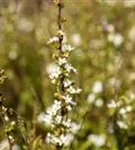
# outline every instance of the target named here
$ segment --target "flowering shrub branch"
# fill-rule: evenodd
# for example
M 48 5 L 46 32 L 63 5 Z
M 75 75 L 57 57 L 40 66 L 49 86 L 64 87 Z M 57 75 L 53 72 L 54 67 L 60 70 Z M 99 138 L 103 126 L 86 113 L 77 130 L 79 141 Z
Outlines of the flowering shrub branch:
M 55 101 L 54 99 L 54 104 L 49 108 L 45 114 L 41 114 L 40 116 L 40 120 L 44 120 L 45 124 L 50 126 L 52 131 L 47 134 L 47 142 L 48 142 L 56 146 L 56 148 L 60 149 L 64 146 L 67 146 L 70 142 L 71 138 L 69 138 L 69 136 L 71 137 L 72 136 L 68 134 L 72 132 L 73 127 L 75 124 L 68 116 L 69 113 L 72 109 L 75 104 L 76 106 L 76 95 L 80 93 L 81 89 L 76 87 L 75 85 L 75 81 L 71 80 L 70 77 L 72 73 L 77 73 L 77 71 L 68 61 L 71 54 L 74 48 L 72 47 L 68 44 L 64 43 L 63 38 L 64 40 L 64 35 L 65 35 L 62 28 L 62 24 L 64 20 L 62 16 L 62 10 L 64 7 L 64 3 L 60 0 L 54 1 L 58 8 L 58 31 L 56 35 L 57 36 L 55 36 L 49 40 L 47 44 L 55 46 L 56 52 L 53 56 L 55 60 L 56 65 L 55 72 L 49 75 L 50 78 L 52 83 L 56 86 L 56 92 L 54 95 Z

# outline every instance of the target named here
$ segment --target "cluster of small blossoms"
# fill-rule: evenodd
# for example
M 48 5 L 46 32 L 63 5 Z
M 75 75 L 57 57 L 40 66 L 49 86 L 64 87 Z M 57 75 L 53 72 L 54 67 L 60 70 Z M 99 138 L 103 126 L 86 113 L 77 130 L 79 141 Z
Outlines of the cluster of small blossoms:
M 74 49 L 71 45 L 67 44 L 64 39 L 66 39 L 65 34 L 62 29 L 63 18 L 61 14 L 61 11 L 64 6 L 63 2 L 60 0 L 56 0 L 55 2 L 58 7 L 58 31 L 56 35 L 46 43 L 56 49 L 55 55 L 54 53 L 53 56 L 54 61 L 55 59 L 55 64 L 49 73 L 49 78 L 51 79 L 51 83 L 55 85 L 56 89 L 56 91 L 54 94 L 54 103 L 47 109 L 46 113 L 41 113 L 39 116 L 38 120 L 44 123 L 49 127 L 50 127 L 51 131 L 47 134 L 46 141 L 54 145 L 58 148 L 61 148 L 70 144 L 73 139 L 73 134 L 78 130 L 80 129 L 80 125 L 78 125 L 69 118 L 69 113 L 76 104 L 76 95 L 80 93 L 81 89 L 76 87 L 75 85 L 75 81 L 71 80 L 71 76 L 73 73 L 77 73 L 77 71 L 69 62 L 69 58 L 71 54 L 71 53 Z
M 114 112 L 112 113 L 117 114 L 117 118 L 115 120 L 116 125 L 121 129 L 125 129 L 126 130 L 130 127 L 128 126 L 132 123 L 131 122 L 129 122 L 133 120 L 129 120 L 129 114 L 132 113 L 133 109 L 133 102 L 128 99 L 129 98 L 123 97 L 123 100 L 122 98 L 118 100 L 120 101 L 112 100 L 110 102 L 110 104 L 109 102 L 107 106 L 110 110 L 110 112 Z
M 45 140 L 49 143 L 56 145 L 57 147 L 61 147 L 70 143 L 70 141 L 74 138 L 68 134 L 73 131 L 72 130 L 74 127 L 74 121 L 73 123 L 69 117 L 68 119 L 68 114 L 76 104 L 76 95 L 80 93 L 81 89 L 76 87 L 75 85 L 75 81 L 71 80 L 70 78 L 72 73 L 77 73 L 77 71 L 68 61 L 70 55 L 74 48 L 69 45 L 62 42 L 61 49 L 59 50 L 58 48 L 60 43 L 59 42 L 59 38 L 64 36 L 63 30 L 59 30 L 57 34 L 54 38 L 51 38 L 47 44 L 52 45 L 57 47 L 54 47 L 58 50 L 54 56 L 53 56 L 55 60 L 56 66 L 55 64 L 56 69 L 49 76 L 51 80 L 52 84 L 56 85 L 56 92 L 54 95 L 55 99 L 53 105 L 47 109 L 46 113 L 41 113 L 39 117 L 39 120 L 43 122 L 47 125 L 51 127 L 52 131 L 52 132 L 47 134 L 47 139 Z M 70 140 L 69 137 L 72 137 Z
M 59 10 L 58 19 L 58 31 L 56 35 L 47 42 L 48 45 L 53 46 L 56 50 L 55 55 L 54 53 L 53 57 L 55 61 L 55 70 L 53 67 L 53 71 L 49 74 L 49 78 L 51 79 L 51 83 L 55 85 L 56 89 L 56 91 L 54 94 L 54 102 L 51 107 L 47 109 L 46 113 L 42 113 L 40 114 L 38 119 L 43 122 L 48 126 L 49 126 L 51 130 L 47 135 L 46 141 L 54 145 L 58 148 L 60 148 L 64 146 L 67 146 L 73 139 L 73 135 L 75 132 L 75 130 L 79 130 L 80 126 L 78 125 L 69 118 L 69 113 L 76 104 L 76 95 L 80 93 L 81 89 L 75 86 L 75 81 L 71 80 L 71 75 L 75 73 L 77 73 L 77 71 L 69 62 L 69 58 L 71 54 L 71 53 L 74 49 L 72 46 L 64 42 L 65 37 L 65 33 L 62 30 L 62 22 L 61 10 L 63 7 L 62 1 L 58 0 L 56 2 Z
M 87 100 L 89 104 L 92 104 L 96 106 L 97 107 L 102 107 L 104 103 L 104 102 L 101 96 L 103 91 L 104 86 L 103 88 L 103 82 L 99 80 L 100 81 L 95 81 L 92 87 L 91 93 L 88 94 Z
M 103 134 L 98 134 L 100 135 L 96 134 L 90 134 L 88 137 L 88 141 L 92 143 L 90 144 L 92 144 L 96 147 L 99 148 L 105 145 L 106 140 L 106 136 Z

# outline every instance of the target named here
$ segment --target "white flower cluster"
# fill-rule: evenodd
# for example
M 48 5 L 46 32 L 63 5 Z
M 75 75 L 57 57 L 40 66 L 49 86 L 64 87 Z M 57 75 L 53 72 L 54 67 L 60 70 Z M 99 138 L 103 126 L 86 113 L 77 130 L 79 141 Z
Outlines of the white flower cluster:
M 49 76 L 51 80 L 52 83 L 55 84 L 57 80 L 60 76 L 62 72 L 61 71 L 60 67 L 58 66 L 57 65 L 54 71 L 55 72 L 52 72 Z
M 62 147 L 63 145 L 64 144 L 68 146 L 72 141 L 74 138 L 75 137 L 71 134 L 67 134 L 65 135 L 63 134 L 59 136 L 59 137 L 53 134 L 48 133 L 47 136 L 46 142 L 47 140 L 48 143 L 52 142 L 51 143 L 59 147 Z
M 129 118 L 129 113 L 132 113 L 133 109 L 132 104 L 132 100 L 131 100 L 126 97 L 122 97 L 121 99 L 117 100 L 111 100 L 107 105 L 107 107 L 111 110 L 109 111 L 113 114 L 117 113 L 116 124 L 120 129 L 128 130 L 126 129 L 128 129 L 130 124 L 131 124 Z
M 132 105 L 125 104 L 127 105 L 123 106 L 120 106 L 119 111 L 118 109 L 118 113 L 119 117 L 117 121 L 117 126 L 118 124 L 119 128 L 124 129 L 128 129 L 129 125 L 131 124 L 129 120 L 128 121 L 129 113 L 133 112 L 132 111 Z
M 68 61 L 70 55 L 74 48 L 69 45 L 70 44 L 65 44 L 62 39 L 65 34 L 60 30 L 55 37 L 51 38 L 47 44 L 54 45 L 57 50 L 56 56 L 54 56 L 55 60 L 55 64 L 51 70 L 49 65 L 49 79 L 50 77 L 52 83 L 56 86 L 56 92 L 54 95 L 55 99 L 53 105 L 47 109 L 46 113 L 41 113 L 38 118 L 39 121 L 44 123 L 46 125 L 51 128 L 51 133 L 47 133 L 47 142 L 55 145 L 56 146 L 60 147 L 68 145 L 73 139 L 73 135 L 70 133 L 75 133 L 76 131 L 80 129 L 80 125 L 77 125 L 74 121 L 73 123 L 69 117 L 68 118 L 68 114 L 72 109 L 75 104 L 76 106 L 76 103 L 75 98 L 77 93 L 78 95 L 81 91 L 81 89 L 75 86 L 75 82 L 70 79 L 71 74 L 73 73 L 77 73 L 77 71 Z
M 92 92 L 90 93 L 89 94 L 87 98 L 87 100 L 89 104 L 93 104 L 97 107 L 102 107 L 104 103 L 103 99 L 100 97 L 100 96 L 103 91 L 103 83 L 100 81 L 95 81 L 95 83 L 94 83 L 92 88 Z
M 103 146 L 105 144 L 106 140 L 106 136 L 103 134 L 98 135 L 96 134 L 92 134 L 88 136 L 88 140 L 95 146 L 98 148 Z
M 123 43 L 124 42 L 124 38 L 121 34 L 116 32 L 115 29 L 115 27 L 111 24 L 106 24 L 106 29 L 108 32 L 108 41 L 113 44 L 116 48 L 120 47 Z
M 128 124 L 122 120 L 118 120 L 117 123 L 117 125 L 120 127 L 118 128 L 124 129 L 128 129 Z
M 74 73 L 78 72 L 77 71 L 71 64 L 67 63 L 67 59 L 63 58 L 59 58 L 57 64 L 59 65 L 57 66 L 56 67 L 55 72 L 54 72 L 48 76 L 50 77 L 52 83 L 55 84 L 56 84 L 59 79 L 62 75 L 64 72 L 64 75 L 68 77 L 69 75 L 69 73 L 73 72 Z

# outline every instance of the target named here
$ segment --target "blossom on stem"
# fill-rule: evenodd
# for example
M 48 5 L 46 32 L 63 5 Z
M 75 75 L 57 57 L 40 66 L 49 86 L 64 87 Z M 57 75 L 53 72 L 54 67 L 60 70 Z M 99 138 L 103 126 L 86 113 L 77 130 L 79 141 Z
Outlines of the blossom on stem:
M 74 49 L 71 45 L 65 44 L 63 44 L 62 47 L 62 51 L 65 52 L 70 52 L 74 50 Z
M 72 86 L 71 86 L 66 90 L 71 94 L 79 94 L 82 90 L 80 88 L 76 88 L 76 89 Z
M 59 38 L 56 36 L 52 38 L 47 42 L 47 44 L 58 43 L 59 42 Z
M 51 80 L 51 81 L 54 85 L 55 83 L 57 96 L 54 93 L 55 101 L 54 99 L 54 104 L 47 109 L 46 113 L 41 113 L 38 118 L 39 121 L 42 122 L 49 127 L 50 127 L 50 132 L 48 133 L 46 138 L 47 142 L 52 144 L 56 146 L 57 147 L 62 147 L 68 145 L 73 139 L 73 135 L 69 132 L 71 132 L 75 124 L 68 116 L 70 116 L 68 114 L 76 103 L 74 100 L 76 95 L 80 93 L 81 89 L 74 86 L 75 82 L 70 79 L 71 73 L 77 73 L 77 70 L 68 62 L 70 54 L 73 50 L 74 48 L 70 45 L 63 42 L 65 34 L 62 29 L 61 22 L 61 9 L 64 7 L 61 7 L 61 3 L 59 0 L 59 5 L 57 5 L 59 8 L 58 21 L 58 25 L 59 29 L 55 36 L 49 40 L 50 41 L 46 44 L 52 44 L 55 48 L 57 50 L 56 54 L 53 55 L 55 60 L 55 65 L 56 63 L 55 69 L 51 69 L 49 76 Z
M 67 63 L 67 59 L 65 58 L 58 58 L 58 63 L 60 66 L 66 64 Z
M 58 79 L 61 74 L 61 70 L 60 67 L 57 66 L 57 67 L 54 72 L 49 75 L 49 79 L 50 78 L 52 83 L 55 84 L 57 79 Z
M 72 65 L 67 63 L 66 65 L 65 63 L 65 68 L 68 73 L 74 72 L 72 73 L 77 73 L 77 71 Z
M 65 79 L 63 83 L 65 88 L 70 86 L 73 82 L 71 80 L 67 79 L 66 80 Z

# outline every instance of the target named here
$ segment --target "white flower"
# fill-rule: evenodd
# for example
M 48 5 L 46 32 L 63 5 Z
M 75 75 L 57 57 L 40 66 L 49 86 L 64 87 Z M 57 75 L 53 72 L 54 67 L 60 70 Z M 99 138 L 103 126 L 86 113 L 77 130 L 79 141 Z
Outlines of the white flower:
M 128 106 L 125 108 L 127 112 L 130 112 L 132 109 L 132 107 L 130 106 Z
M 72 106 L 77 104 L 76 103 L 76 101 L 75 103 L 70 95 L 65 95 L 67 96 L 63 96 L 63 98 L 65 101 L 67 105 L 66 106 L 67 110 L 70 111 L 72 110 Z
M 119 121 L 121 120 L 117 121 L 117 125 L 121 128 L 123 129 L 127 129 L 128 127 L 128 125 L 123 121 Z
M 71 105 L 67 105 L 66 107 L 68 111 L 71 111 L 72 109 Z
M 78 46 L 81 44 L 81 38 L 80 34 L 76 33 L 72 35 L 72 40 L 75 45 Z
M 111 100 L 111 102 L 107 104 L 107 107 L 110 108 L 115 108 L 119 105 L 113 100 Z
M 63 141 L 59 138 L 61 137 L 58 137 L 50 133 L 48 133 L 46 139 L 47 142 L 55 145 L 62 146 L 63 145 Z
M 47 64 L 46 70 L 49 75 L 50 75 L 56 72 L 58 69 L 59 68 L 58 65 L 54 64 L 56 63 L 52 63 L 48 65 Z
M 118 47 L 123 43 L 124 39 L 122 35 L 118 33 L 117 33 L 114 38 L 113 42 L 116 47 Z
M 65 52 L 70 52 L 74 50 L 73 46 L 72 48 L 71 45 L 63 44 L 62 47 L 62 51 Z
M 62 123 L 66 128 L 70 128 L 71 126 L 71 119 L 66 119 L 68 120 L 63 120 Z
M 73 140 L 74 136 L 71 134 L 65 134 L 67 135 L 62 134 L 60 137 L 60 139 L 65 146 L 68 146 Z
M 61 101 L 54 100 L 54 104 L 50 107 L 47 109 L 46 113 L 41 113 L 38 117 L 38 121 L 41 122 L 45 123 L 45 125 L 49 126 L 54 127 L 55 124 L 60 124 L 62 120 L 62 116 L 58 115 L 58 113 L 61 108 Z
M 46 140 L 48 143 L 52 143 L 52 144 L 60 146 L 65 145 L 65 146 L 69 145 L 72 141 L 74 137 L 70 134 L 65 135 L 63 134 L 59 136 L 56 136 L 50 133 L 48 133 L 46 139 Z
M 59 42 L 59 38 L 56 36 L 52 38 L 47 42 L 47 44 L 58 43 Z
M 114 33 L 110 34 L 109 33 L 108 40 L 108 41 L 113 43 L 116 47 L 118 47 L 122 44 L 124 40 L 123 36 L 119 33 L 114 34 Z
M 61 109 L 61 101 L 54 100 L 54 104 L 53 104 L 51 109 L 50 109 L 49 108 L 47 112 L 48 112 L 49 115 L 49 110 L 52 110 L 51 111 L 51 113 L 54 112 L 56 112 Z M 55 116 L 55 113 L 54 114 Z
M 8 135 L 8 138 L 11 140 L 9 141 L 14 141 L 14 139 L 12 135 Z
M 70 129 L 73 134 L 77 133 L 80 129 L 81 128 L 81 124 L 77 124 L 74 122 L 72 122 L 71 127 L 71 129 Z
M 66 63 L 67 63 L 67 59 L 65 58 L 58 58 L 58 63 L 60 66 Z
M 41 122 L 45 123 L 45 125 L 50 126 L 52 123 L 52 115 L 44 114 L 46 113 L 41 113 L 38 117 L 38 121 Z
M 13 126 L 17 123 L 15 121 L 11 121 L 11 125 Z
M 60 115 L 56 115 L 55 119 L 54 117 L 55 121 L 55 124 L 61 124 L 62 120 L 62 116 Z
M 89 103 L 93 103 L 95 101 L 96 97 L 94 93 L 90 93 L 87 98 L 87 100 Z
M 56 79 L 60 76 L 61 72 L 61 71 L 60 67 L 58 67 L 53 71 L 55 72 L 52 72 L 49 76 L 52 81 L 53 85 L 54 84 L 56 83 Z
M 126 114 L 126 112 L 127 112 L 125 108 L 121 108 L 119 111 L 119 114 Z
M 131 111 L 132 109 L 132 107 L 130 106 L 126 106 L 128 107 L 122 108 L 120 109 L 119 112 L 122 116 L 123 115 Z
M 65 96 L 63 96 L 64 99 L 67 104 L 76 105 L 76 101 L 75 103 L 72 99 L 73 98 L 68 95 Z
M 114 28 L 115 29 L 113 24 L 108 24 L 107 27 L 107 31 L 110 32 L 114 32 Z
M 103 83 L 100 81 L 96 81 L 94 84 L 93 89 L 92 87 L 92 92 L 95 93 L 101 93 L 103 90 Z
M 61 108 L 61 101 L 59 101 L 55 100 L 53 105 L 47 109 L 46 113 L 41 113 L 38 117 L 38 121 L 40 122 L 44 122 L 45 124 L 45 125 L 49 126 L 53 126 L 54 121 L 56 123 L 54 124 L 59 124 L 60 123 L 62 118 L 60 118 L 62 117 L 58 115 L 58 113 Z
M 71 133 L 67 134 L 66 135 L 63 139 L 63 142 L 65 146 L 71 145 L 69 144 L 73 141 L 74 137 L 73 134 L 69 134 Z
M 96 100 L 95 103 L 96 106 L 99 107 L 103 106 L 103 102 L 104 104 L 103 99 L 100 98 Z
M 44 119 L 46 115 L 43 111 L 42 113 L 39 114 L 38 119 L 39 122 L 44 122 Z
M 106 136 L 103 134 L 100 135 L 92 134 L 88 136 L 88 140 L 92 142 L 92 145 L 93 143 L 96 147 L 100 147 L 104 145 L 106 140 Z
M 66 90 L 71 94 L 79 94 L 82 90 L 79 88 L 76 89 L 72 86 L 71 86 Z
M 71 72 L 77 73 L 77 70 L 72 66 L 70 65 L 72 64 L 67 64 L 66 63 L 65 68 L 67 71 L 68 72 L 70 73 Z
M 4 119 L 7 123 L 9 121 L 9 117 L 6 115 L 5 114 Z
M 47 109 L 47 114 L 52 115 L 50 116 L 55 116 L 57 113 L 61 108 L 61 101 L 59 101 L 55 100 L 53 105 Z
M 65 79 L 63 83 L 65 88 L 71 85 L 72 83 L 72 81 L 68 79 L 66 79 L 66 81 Z

